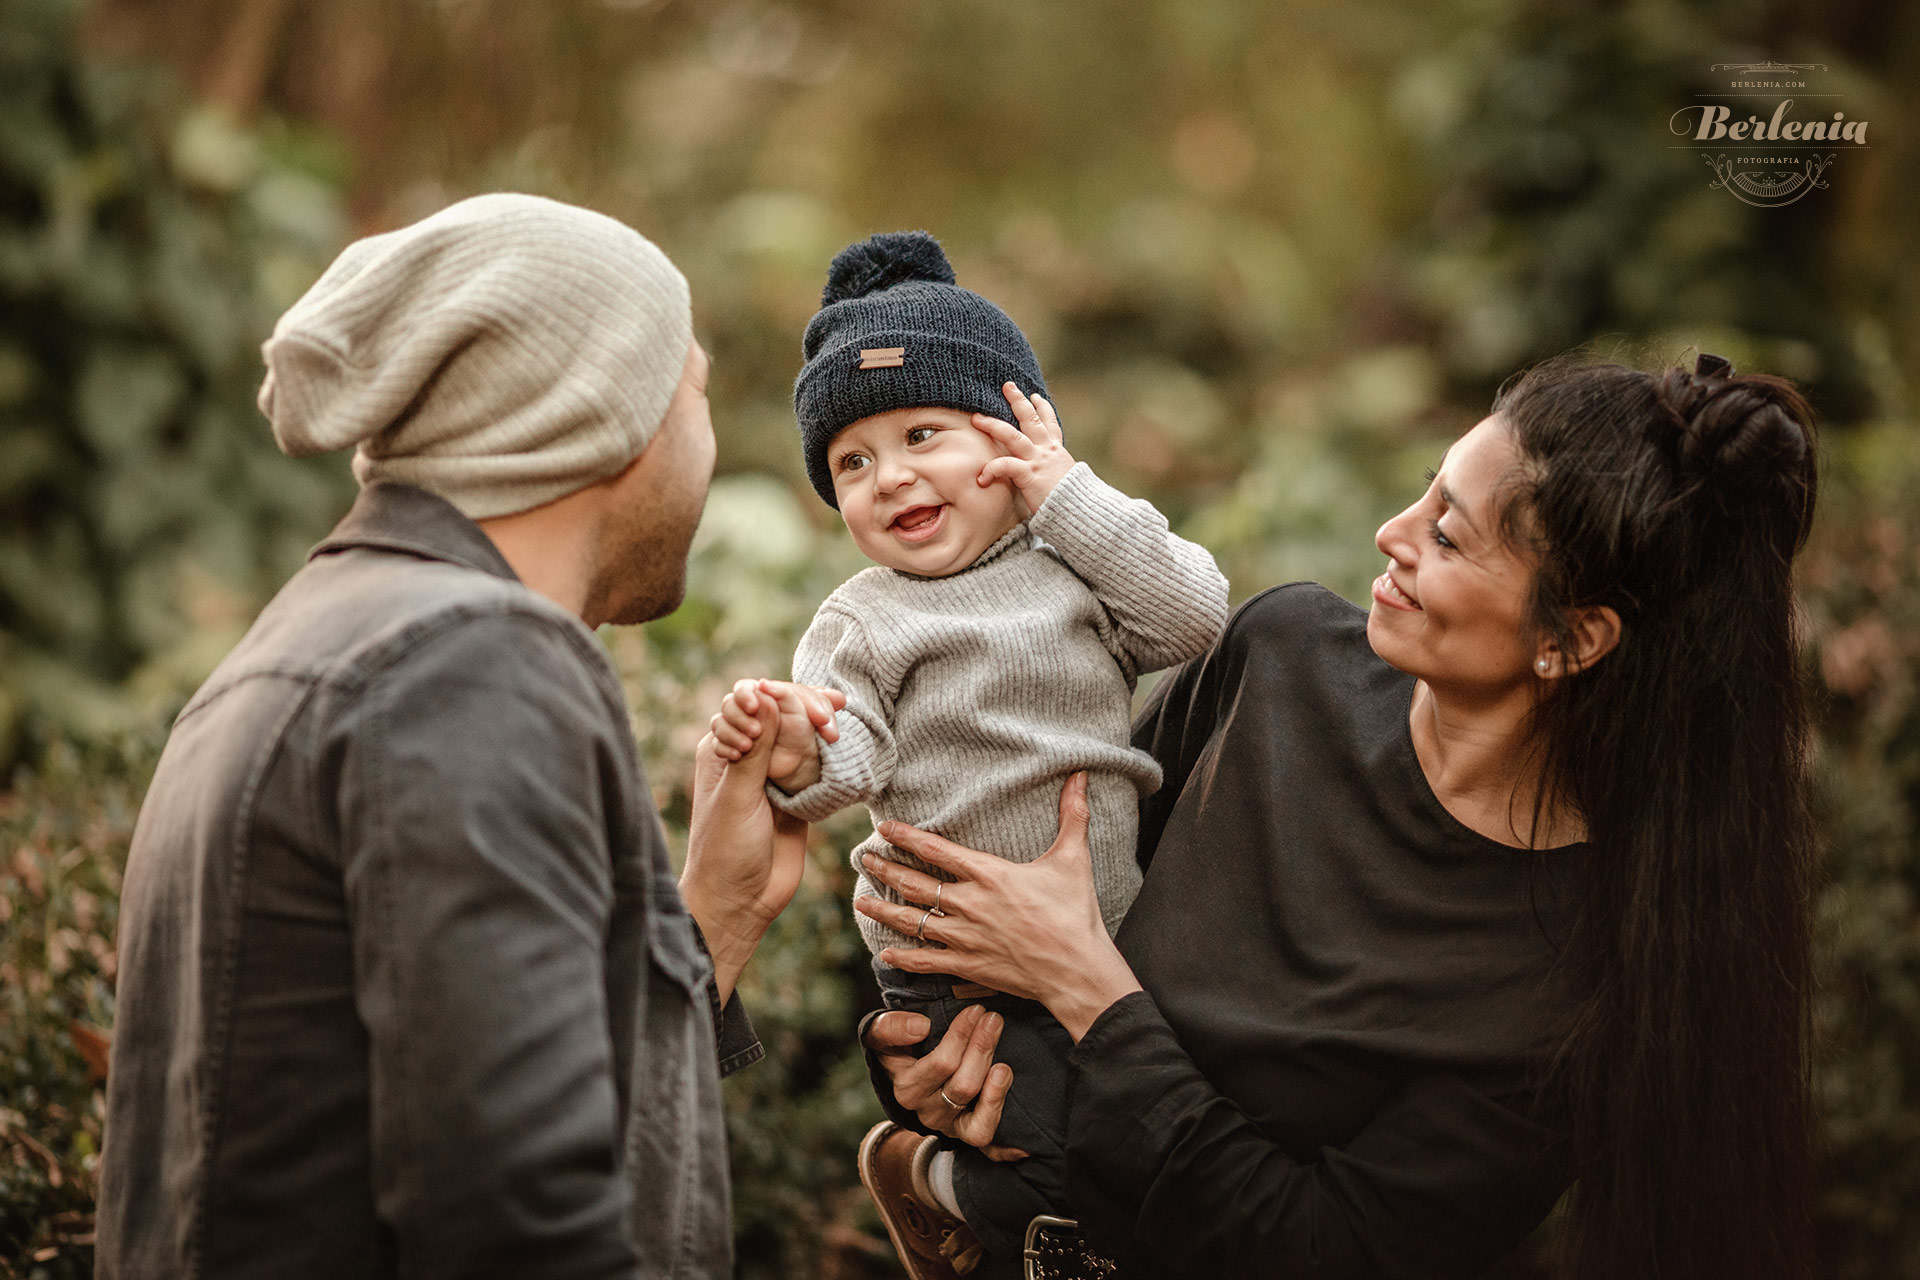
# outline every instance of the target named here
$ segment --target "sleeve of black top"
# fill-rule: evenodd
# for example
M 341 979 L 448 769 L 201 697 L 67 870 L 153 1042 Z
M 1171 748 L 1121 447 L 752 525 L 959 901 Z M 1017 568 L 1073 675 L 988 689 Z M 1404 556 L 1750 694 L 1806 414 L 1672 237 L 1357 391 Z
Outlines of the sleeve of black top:
M 1131 745 L 1150 754 L 1163 768 L 1161 787 L 1140 802 L 1137 856 L 1143 871 L 1149 864 L 1172 810 L 1219 722 L 1221 689 L 1233 687 L 1228 676 L 1238 664 L 1245 637 L 1239 625 L 1248 608 L 1244 604 L 1235 612 L 1209 652 L 1169 671 L 1154 688 L 1134 722 Z
M 1407 1080 L 1355 1139 L 1307 1164 L 1291 1159 L 1202 1077 L 1146 993 L 1127 996 L 1105 1012 L 1074 1050 L 1070 1070 L 1066 1175 L 1071 1202 L 1094 1245 L 1188 1275 L 1224 1280 L 1270 1276 L 1404 1280 L 1476 1276 L 1512 1250 L 1542 1221 L 1571 1179 L 1561 1136 L 1447 1074 Z

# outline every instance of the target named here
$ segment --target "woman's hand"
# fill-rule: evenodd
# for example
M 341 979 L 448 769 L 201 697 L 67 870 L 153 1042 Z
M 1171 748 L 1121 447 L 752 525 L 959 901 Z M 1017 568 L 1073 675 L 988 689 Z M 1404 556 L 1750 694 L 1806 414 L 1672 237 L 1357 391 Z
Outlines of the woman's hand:
M 706 939 L 722 1001 L 729 998 L 739 975 L 771 921 L 788 905 L 799 883 L 805 860 L 807 823 L 774 810 L 764 791 L 781 709 L 774 697 L 761 697 L 755 706 L 761 730 L 738 761 L 723 761 L 710 734 L 696 748 L 694 790 L 686 863 L 680 882 L 682 896 Z M 794 685 L 826 704 L 841 694 Z
M 893 821 L 880 824 L 879 835 L 954 877 L 952 884 L 868 854 L 863 864 L 868 876 L 896 890 L 904 905 L 869 896 L 856 899 L 855 909 L 901 933 L 941 944 L 943 948 L 888 949 L 879 955 L 881 962 L 906 971 L 943 973 L 1044 1003 L 1077 1041 L 1113 1001 L 1142 988 L 1105 931 L 1094 890 L 1087 828 L 1089 817 L 1085 773 L 1076 773 L 1062 790 L 1059 833 L 1047 852 L 1030 864 L 1014 864 Z
M 938 1047 L 918 1060 L 908 1051 L 927 1036 L 931 1026 L 922 1015 L 901 1011 L 882 1014 L 868 1028 L 866 1043 L 890 1078 L 899 1105 L 914 1112 L 924 1126 L 981 1149 L 992 1160 L 1009 1161 L 1027 1158 L 1026 1151 L 992 1143 L 1013 1076 L 1010 1066 L 993 1063 L 993 1054 L 1004 1022 L 1000 1016 L 974 1004 L 958 1013 Z

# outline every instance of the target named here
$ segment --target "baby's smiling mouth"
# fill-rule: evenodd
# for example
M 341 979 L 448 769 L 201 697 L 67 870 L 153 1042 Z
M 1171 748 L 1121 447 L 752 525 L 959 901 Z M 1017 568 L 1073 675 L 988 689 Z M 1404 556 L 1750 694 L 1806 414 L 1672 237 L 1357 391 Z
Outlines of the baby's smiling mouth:
M 917 505 L 902 510 L 890 521 L 889 528 L 902 538 L 913 541 L 932 536 L 943 523 L 945 504 L 937 505 Z

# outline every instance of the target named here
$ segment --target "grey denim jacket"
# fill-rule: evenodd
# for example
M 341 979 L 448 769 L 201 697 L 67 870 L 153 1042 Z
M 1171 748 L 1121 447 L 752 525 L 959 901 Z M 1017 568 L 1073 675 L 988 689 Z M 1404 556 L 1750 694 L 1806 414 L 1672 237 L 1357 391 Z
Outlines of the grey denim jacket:
M 720 1009 L 705 949 L 680 897 L 639 764 L 619 681 L 589 629 L 521 584 L 483 532 L 443 499 L 407 485 L 374 484 L 179 715 L 139 818 L 125 877 L 119 936 L 119 984 L 98 1217 L 98 1274 L 107 1280 L 346 1277 L 722 1277 L 731 1273 L 729 1192 L 718 1078 L 762 1055 L 738 1005 Z

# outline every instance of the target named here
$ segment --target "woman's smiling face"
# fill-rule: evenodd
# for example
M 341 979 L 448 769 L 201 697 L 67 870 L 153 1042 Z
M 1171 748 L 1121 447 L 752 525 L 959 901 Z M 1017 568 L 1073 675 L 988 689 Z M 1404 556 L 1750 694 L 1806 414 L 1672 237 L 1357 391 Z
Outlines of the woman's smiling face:
M 991 437 L 973 425 L 969 412 L 929 407 L 895 410 L 861 419 L 844 428 L 829 444 L 827 461 L 840 511 L 858 548 L 875 563 L 918 576 L 943 577 L 964 569 L 1022 518 L 1012 486 L 1002 481 L 982 486 L 977 481 L 982 466 L 1004 453 Z
M 1500 697 L 1537 678 L 1538 645 L 1528 618 L 1534 565 L 1502 535 L 1503 481 L 1518 463 L 1510 432 L 1501 420 L 1489 416 L 1449 448 L 1425 495 L 1378 530 L 1375 544 L 1390 559 L 1386 571 L 1374 582 L 1368 628 L 1370 644 L 1384 661 L 1435 686 L 1471 697 Z

